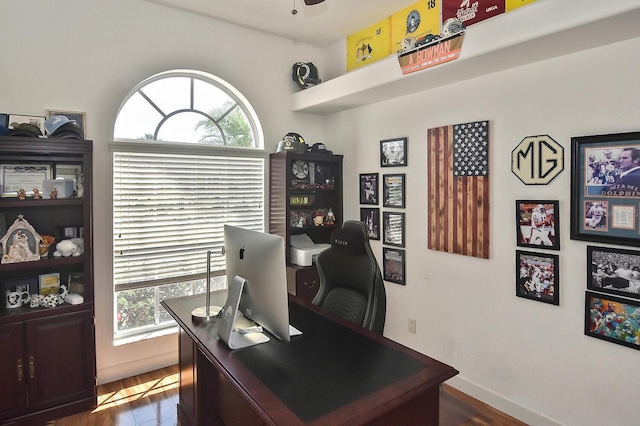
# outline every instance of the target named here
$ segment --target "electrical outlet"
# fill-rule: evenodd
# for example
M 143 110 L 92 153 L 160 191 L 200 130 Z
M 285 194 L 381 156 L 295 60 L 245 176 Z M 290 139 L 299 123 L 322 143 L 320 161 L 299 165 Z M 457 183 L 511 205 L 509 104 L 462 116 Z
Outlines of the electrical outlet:
M 416 320 L 411 318 L 409 318 L 408 323 L 408 328 L 409 332 L 414 333 L 416 333 Z

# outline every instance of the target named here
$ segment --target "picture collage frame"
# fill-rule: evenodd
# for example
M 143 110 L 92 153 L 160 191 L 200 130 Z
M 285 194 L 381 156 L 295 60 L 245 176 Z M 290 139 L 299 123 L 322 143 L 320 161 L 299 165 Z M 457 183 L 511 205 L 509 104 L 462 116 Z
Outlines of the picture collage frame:
M 404 209 L 407 203 L 406 186 L 406 173 L 384 173 L 380 182 L 380 173 L 376 172 L 359 174 L 360 207 L 360 219 L 364 224 L 368 234 L 369 240 L 381 241 L 383 245 L 382 249 L 383 263 L 383 280 L 406 286 L 405 274 L 406 270 L 405 235 L 405 213 L 394 209 Z M 406 166 L 408 161 L 407 150 L 407 137 L 380 140 L 380 167 L 390 168 Z M 385 210 L 379 208 L 380 203 Z M 383 190 L 380 195 L 380 186 Z

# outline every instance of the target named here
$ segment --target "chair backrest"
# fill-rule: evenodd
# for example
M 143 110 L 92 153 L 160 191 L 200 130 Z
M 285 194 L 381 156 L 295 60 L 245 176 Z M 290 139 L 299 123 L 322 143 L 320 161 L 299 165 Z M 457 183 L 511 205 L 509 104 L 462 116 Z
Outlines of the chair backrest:
M 376 259 L 370 247 L 368 234 L 364 224 L 358 221 L 345 221 L 341 228 L 336 229 L 331 236 L 331 247 L 323 251 L 317 256 L 316 263 L 320 278 L 319 289 L 313 303 L 341 316 L 348 320 L 368 329 L 379 333 L 383 332 L 386 313 L 386 294 L 381 272 Z

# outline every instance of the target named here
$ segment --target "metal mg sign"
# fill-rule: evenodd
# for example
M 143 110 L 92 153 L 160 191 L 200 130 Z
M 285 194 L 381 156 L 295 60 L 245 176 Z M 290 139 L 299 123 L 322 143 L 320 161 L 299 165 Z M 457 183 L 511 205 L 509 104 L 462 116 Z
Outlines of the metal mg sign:
M 562 146 L 560 145 L 548 135 L 540 135 L 536 136 L 528 136 L 521 141 L 512 152 L 512 163 L 511 170 L 525 185 L 542 185 L 547 184 L 553 180 L 564 168 L 564 151 Z

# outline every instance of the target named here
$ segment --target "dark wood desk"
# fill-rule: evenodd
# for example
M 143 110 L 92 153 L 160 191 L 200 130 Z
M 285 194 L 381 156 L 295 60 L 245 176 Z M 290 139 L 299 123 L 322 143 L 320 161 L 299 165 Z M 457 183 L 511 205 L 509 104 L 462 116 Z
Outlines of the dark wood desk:
M 180 326 L 179 352 L 180 374 L 180 394 L 178 416 L 183 425 L 291 425 L 310 424 L 319 425 L 368 424 L 437 425 L 439 418 L 439 385 L 459 372 L 453 368 L 381 336 L 323 312 L 316 307 L 293 296 L 290 301 L 290 323 L 305 334 L 294 337 L 286 344 L 273 337 L 270 342 L 247 348 L 232 351 L 218 338 L 216 321 L 198 324 L 191 321 L 192 310 L 205 304 L 205 296 L 199 295 L 162 301 L 163 305 Z M 226 298 L 226 292 L 212 293 L 211 304 L 222 306 Z

